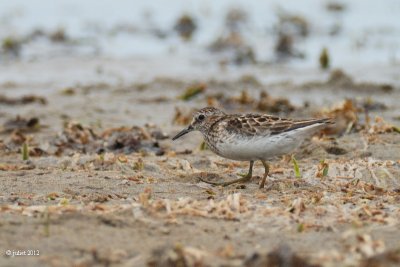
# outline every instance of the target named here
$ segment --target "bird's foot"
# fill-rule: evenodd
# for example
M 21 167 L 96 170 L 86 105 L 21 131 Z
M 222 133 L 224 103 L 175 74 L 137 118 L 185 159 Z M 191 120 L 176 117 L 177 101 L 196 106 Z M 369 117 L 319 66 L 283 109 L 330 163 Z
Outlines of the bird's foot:
M 237 175 L 243 178 L 249 179 L 249 181 L 252 177 L 252 175 L 248 173 L 238 173 Z
M 199 178 L 201 181 L 206 183 L 218 186 L 226 186 L 237 183 L 243 183 L 248 182 L 251 178 L 251 176 L 247 175 L 244 176 L 244 177 L 230 181 L 224 182 L 213 182 L 205 180 L 200 177 Z
M 259 189 L 263 189 L 265 186 L 267 178 L 268 175 L 265 175 L 265 173 L 259 185 Z M 269 186 L 265 189 L 269 189 L 271 187 Z

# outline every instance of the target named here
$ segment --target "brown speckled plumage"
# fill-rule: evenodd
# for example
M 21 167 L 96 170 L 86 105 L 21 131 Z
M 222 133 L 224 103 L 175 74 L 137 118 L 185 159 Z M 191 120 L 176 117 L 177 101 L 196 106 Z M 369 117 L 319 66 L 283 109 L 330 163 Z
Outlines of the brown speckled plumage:
M 303 140 L 322 128 L 327 124 L 332 122 L 329 118 L 319 119 L 298 120 L 286 119 L 274 116 L 262 114 L 227 114 L 218 109 L 211 107 L 206 107 L 195 113 L 190 126 L 177 134 L 173 139 L 174 140 L 193 130 L 197 130 L 202 133 L 209 148 L 215 153 L 223 157 L 235 160 L 242 160 L 251 161 L 249 173 L 246 177 L 233 181 L 219 184 L 226 185 L 236 182 L 248 181 L 251 177 L 252 167 L 254 161 L 261 160 L 266 170 L 262 184 L 263 188 L 268 169 L 268 164 L 264 161 L 275 156 L 279 156 L 288 153 L 300 145 Z

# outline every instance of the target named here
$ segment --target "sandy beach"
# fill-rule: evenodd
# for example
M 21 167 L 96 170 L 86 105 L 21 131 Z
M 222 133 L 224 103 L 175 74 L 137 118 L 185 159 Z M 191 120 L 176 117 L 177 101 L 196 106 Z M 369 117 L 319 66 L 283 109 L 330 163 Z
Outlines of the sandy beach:
M 163 14 L 157 4 L 130 4 L 123 0 L 109 17 L 103 18 L 113 3 L 105 2 L 90 12 L 91 0 L 79 7 L 78 1 L 42 4 L 49 10 L 38 9 L 39 3 L 2 3 L 0 38 L 2 42 L 0 65 L 0 266 L 398 266 L 400 262 L 400 103 L 400 41 L 399 22 L 393 18 L 400 10 L 395 1 L 387 1 L 385 8 L 377 7 L 370 24 L 359 20 L 375 7 L 371 0 L 364 8 L 358 1 L 346 4 L 335 2 L 318 4 L 318 15 L 297 4 L 293 7 L 269 1 L 259 7 L 269 11 L 264 15 L 254 1 L 232 5 L 226 0 L 218 4 L 172 1 L 170 13 Z M 310 138 L 293 154 L 297 161 L 300 175 L 296 173 L 291 155 L 270 159 L 271 170 L 265 190 L 257 188 L 264 171 L 261 162 L 256 162 L 251 183 L 217 187 L 201 182 L 199 178 L 215 181 L 234 179 L 247 171 L 248 163 L 228 160 L 213 154 L 203 143 L 201 133 L 193 133 L 174 142 L 170 138 L 190 122 L 192 112 L 206 106 L 215 106 L 229 113 L 266 113 L 295 119 L 327 116 L 335 118 L 336 125 Z M 321 53 L 325 46 L 328 50 L 328 64 L 324 64 Z M 283 33 L 293 39 L 288 43 L 280 39 Z M 131 19 L 127 8 L 134 10 Z M 383 14 L 389 10 L 393 11 L 385 18 Z

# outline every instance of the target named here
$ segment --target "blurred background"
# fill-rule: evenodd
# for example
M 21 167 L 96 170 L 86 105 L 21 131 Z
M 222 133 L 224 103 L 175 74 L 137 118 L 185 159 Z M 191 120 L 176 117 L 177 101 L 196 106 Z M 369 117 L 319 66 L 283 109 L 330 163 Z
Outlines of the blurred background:
M 327 116 L 323 109 L 331 109 L 345 100 L 349 100 L 354 113 L 372 112 L 390 121 L 397 121 L 399 106 L 396 101 L 400 82 L 400 1 L 388 0 L 382 2 L 361 0 L 349 1 L 330 0 L 278 1 L 192 1 L 182 0 L 160 1 L 100 1 L 89 0 L 29 1 L 0 1 L 0 86 L 3 92 L 0 102 L 4 104 L 2 119 L 34 115 L 59 130 L 65 121 L 76 120 L 86 124 L 107 127 L 155 122 L 168 131 L 174 130 L 171 125 L 186 124 L 193 110 L 210 104 L 232 112 L 254 111 L 294 117 Z M 43 105 L 15 105 L 18 101 L 38 103 Z M 353 115 L 346 123 L 360 117 Z M 22 97 L 31 97 L 30 102 Z
M 141 60 L 146 59 L 159 62 L 166 69 L 161 71 L 198 76 L 192 72 L 212 73 L 223 65 L 233 68 L 277 64 L 289 65 L 295 68 L 323 68 L 328 67 L 361 69 L 367 65 L 380 66 L 400 65 L 400 4 L 398 0 L 373 1 L 358 0 L 352 1 L 321 1 L 317 0 L 295 1 L 200 1 L 172 0 L 167 3 L 161 0 L 147 1 L 79 1 L 75 0 L 43 1 L 36 0 L 30 1 L 17 0 L 0 2 L 0 19 L 1 65 L 13 60 L 28 61 L 37 61 L 65 57 L 125 59 L 129 58 Z M 140 69 L 129 75 L 146 78 L 152 76 L 147 69 Z M 327 63 L 320 61 L 325 54 L 329 58 Z M 7 79 L 2 75 L 1 80 Z

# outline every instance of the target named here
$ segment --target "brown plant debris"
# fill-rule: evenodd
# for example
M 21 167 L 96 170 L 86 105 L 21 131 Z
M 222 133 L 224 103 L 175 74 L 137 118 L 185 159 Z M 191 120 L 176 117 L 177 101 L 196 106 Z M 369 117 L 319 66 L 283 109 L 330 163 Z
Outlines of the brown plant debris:
M 169 217 L 178 215 L 197 216 L 211 218 L 220 218 L 230 220 L 235 220 L 239 219 L 241 215 L 247 213 L 249 210 L 248 201 L 243 198 L 240 193 L 235 193 L 227 196 L 226 198 L 219 201 L 215 201 L 211 198 L 208 202 L 195 200 L 188 198 L 176 200 L 158 199 L 143 206 L 148 206 L 148 211 L 157 214 L 162 211 Z M 144 203 L 148 203 L 146 200 Z
M 241 26 L 242 25 L 246 23 L 248 19 L 248 15 L 246 11 L 240 8 L 231 8 L 227 13 L 225 19 L 225 23 L 227 27 L 230 31 L 239 31 Z
M 336 69 L 332 71 L 329 78 L 327 82 L 332 85 L 339 86 L 349 86 L 353 85 L 353 81 L 352 77 L 351 77 L 342 70 L 340 69 Z
M 33 103 L 38 103 L 44 105 L 48 104 L 46 98 L 40 96 L 32 95 L 28 95 L 16 98 L 10 98 L 3 95 L 0 95 L 0 104 L 11 105 L 21 105 Z
M 382 241 L 378 240 L 373 240 L 371 236 L 367 234 L 361 234 L 356 236 L 357 243 L 353 246 L 350 249 L 354 252 L 364 257 L 370 257 L 376 254 L 382 253 L 384 251 L 385 247 L 384 243 Z
M 15 130 L 10 134 L 11 142 L 12 142 L 17 145 L 20 145 L 26 142 L 28 142 L 28 138 L 19 130 Z
M 285 34 L 280 34 L 278 37 L 275 47 L 275 51 L 279 58 L 283 58 L 291 56 L 297 54 L 294 52 L 293 43 L 293 37 L 289 35 Z
M 40 127 L 39 119 L 35 117 L 29 118 L 31 119 L 26 119 L 19 116 L 18 116 L 14 119 L 12 119 L 5 122 L 0 132 L 12 132 L 17 130 L 18 131 L 33 131 L 39 129 Z
M 319 61 L 321 70 L 322 69 L 328 69 L 330 65 L 330 59 L 329 55 L 328 50 L 327 48 L 323 48 L 320 54 Z
M 328 174 L 329 169 L 329 165 L 325 160 L 321 160 L 317 167 L 317 170 L 316 177 L 321 178 L 326 177 Z
M 322 131 L 326 134 L 342 134 L 349 131 L 358 126 L 358 115 L 357 115 L 360 110 L 356 108 L 352 100 L 347 100 L 328 111 L 323 111 L 321 115 L 323 116 L 332 118 L 336 123 L 328 127 Z
M 377 254 L 366 259 L 362 260 L 361 265 L 363 267 L 392 267 L 399 266 L 400 264 L 400 248 L 398 249 L 393 250 L 382 252 L 384 253 Z
M 387 110 L 388 108 L 385 104 L 377 101 L 369 97 L 365 99 L 360 104 L 363 109 L 368 112 L 371 111 L 378 111 Z
M 246 90 L 243 90 L 240 95 L 239 97 L 234 97 L 230 98 L 234 101 L 238 101 L 237 102 L 242 105 L 251 104 L 254 102 L 254 99 L 250 96 Z
M 303 58 L 304 54 L 298 51 L 294 48 L 295 42 L 298 38 L 304 38 L 308 35 L 309 31 L 309 26 L 307 21 L 304 17 L 297 15 L 289 14 L 283 11 L 279 16 L 279 22 L 276 28 L 277 34 L 277 40 L 275 46 L 275 52 L 279 60 L 288 58 L 293 57 Z
M 86 204 L 55 206 L 36 205 L 30 206 L 20 206 L 6 205 L 0 206 L 0 212 L 21 213 L 25 215 L 31 216 L 36 213 L 43 213 L 48 211 L 50 213 L 62 213 L 72 211 L 94 211 L 100 214 L 130 209 L 144 209 L 150 215 L 167 219 L 179 216 L 196 216 L 210 218 L 216 218 L 228 220 L 238 220 L 248 213 L 251 207 L 246 199 L 239 193 L 230 194 L 225 198 L 218 201 L 211 200 L 197 200 L 189 198 L 182 198 L 177 200 L 165 199 L 152 199 L 152 188 L 147 188 L 139 195 L 136 202 L 129 204 L 123 204 L 115 205 L 111 204 L 103 205 L 94 205 L 88 201 Z M 1 165 L 0 170 L 24 170 L 29 169 L 27 165 L 21 166 Z M 97 193 L 92 196 L 97 202 L 106 202 L 110 197 L 110 195 L 98 194 Z M 49 193 L 48 198 L 55 199 L 60 197 L 58 193 Z M 90 201 L 94 201 L 92 198 Z
M 285 13 L 283 13 L 279 15 L 278 33 L 279 32 L 280 33 L 292 35 L 297 36 L 306 37 L 309 33 L 309 24 L 305 17 L 298 15 L 291 14 Z
M 192 266 L 201 267 L 206 267 L 211 265 L 205 263 L 204 260 L 205 258 L 210 256 L 210 254 L 202 250 L 191 247 L 184 247 L 179 244 L 174 245 L 176 246 L 169 246 L 155 249 L 150 257 L 147 261 L 147 267 L 174 267 L 178 266 L 183 267 L 188 267 Z
M 187 111 L 182 111 L 180 108 L 176 107 L 174 117 L 172 122 L 175 124 L 180 125 L 188 125 L 190 122 L 192 118 L 192 116 L 195 111 L 194 109 Z
M 306 207 L 302 198 L 298 198 L 293 201 L 288 209 L 288 211 L 297 215 L 298 215 L 307 209 L 306 208 Z
M 179 98 L 186 101 L 190 100 L 194 97 L 202 93 L 204 93 L 207 87 L 208 86 L 204 83 L 198 83 L 196 84 L 190 85 L 190 86 L 186 88 L 183 94 L 179 96 Z
M 6 54 L 13 55 L 13 56 L 18 57 L 20 53 L 23 41 L 22 43 L 22 41 L 10 36 L 11 37 L 6 37 L 6 38 L 2 40 L 1 49 L 2 47 L 2 52 Z
M 309 263 L 306 259 L 299 256 L 293 252 L 291 248 L 286 245 L 283 245 L 268 253 L 263 254 L 259 253 L 255 253 L 245 260 L 244 266 L 251 267 L 262 267 L 266 266 L 273 267 L 287 266 L 296 267 L 318 267 L 322 265 Z
M 69 40 L 69 38 L 64 28 L 59 28 L 53 32 L 49 33 L 49 39 L 53 42 L 57 43 L 61 43 L 65 42 Z
M 228 50 L 235 50 L 244 47 L 245 45 L 243 38 L 240 33 L 236 32 L 230 32 L 229 34 L 222 36 L 218 38 L 212 43 L 211 43 L 209 47 L 210 51 L 215 52 L 220 52 Z
M 182 39 L 187 40 L 191 39 L 191 38 L 197 27 L 197 26 L 193 18 L 189 15 L 182 15 L 177 21 L 174 27 L 174 30 L 180 35 Z
M 368 132 L 370 134 L 380 134 L 384 133 L 395 132 L 400 133 L 400 128 L 386 122 L 383 118 L 379 117 L 376 117 L 373 124 L 369 127 Z
M 345 4 L 340 2 L 332 1 L 331 1 L 326 4 L 326 9 L 331 12 L 343 12 L 346 8 Z
M 0 171 L 9 171 L 26 170 L 30 170 L 35 169 L 35 165 L 31 164 L 33 163 L 28 162 L 28 163 L 22 165 L 4 164 L 0 163 Z
M 221 62 L 220 60 L 222 66 L 229 62 L 237 65 L 250 64 L 254 64 L 257 62 L 255 53 L 253 48 L 245 42 L 240 32 L 235 30 L 229 30 L 228 33 L 225 33 L 217 38 L 216 40 L 209 45 L 209 51 L 216 53 L 220 53 L 222 57 Z
M 102 133 L 95 133 L 95 131 L 90 128 L 74 122 L 70 122 L 65 124 L 64 130 L 52 141 L 52 144 L 57 147 L 57 155 L 69 150 L 76 151 L 83 153 L 103 153 L 109 151 L 128 154 L 133 152 L 142 151 L 154 152 L 156 155 L 160 155 L 164 153 L 162 148 L 160 148 L 158 143 L 154 136 L 158 134 L 154 132 L 161 132 L 153 126 L 148 126 L 144 128 L 135 126 L 131 127 L 124 127 L 107 129 Z
M 207 101 L 215 106 L 221 106 L 227 110 L 231 109 L 235 109 L 239 108 L 246 107 L 246 109 L 264 112 L 271 113 L 289 113 L 295 110 L 295 106 L 290 103 L 288 99 L 279 97 L 275 98 L 271 96 L 265 91 L 261 91 L 260 95 L 258 99 L 253 98 L 247 91 L 248 90 L 243 90 L 239 96 L 226 97 L 225 95 L 221 94 L 208 96 Z
M 325 82 L 310 82 L 303 85 L 302 87 L 306 89 L 316 89 L 320 90 L 325 88 L 331 90 L 353 90 L 363 92 L 373 92 L 375 93 L 379 91 L 387 93 L 392 92 L 394 89 L 392 85 L 384 83 L 355 82 L 351 76 L 347 74 L 341 69 L 335 69 L 331 71 L 330 76 Z
M 335 123 L 328 127 L 323 130 L 323 134 L 342 134 L 351 132 L 355 132 L 364 131 L 368 134 L 372 135 L 393 132 L 400 132 L 400 128 L 397 126 L 388 123 L 381 118 L 377 116 L 372 122 L 368 114 L 368 110 L 365 108 L 364 104 L 360 105 L 360 104 L 353 100 L 348 99 L 329 110 L 325 110 L 321 112 L 318 116 L 331 117 Z M 366 118 L 363 120 L 361 119 Z
M 345 149 L 341 147 L 337 146 L 333 145 L 335 146 L 323 146 L 324 150 L 329 154 L 338 155 L 343 155 L 348 153 L 349 152 Z
M 259 100 L 257 104 L 257 109 L 261 111 L 269 112 L 274 113 L 289 113 L 295 110 L 295 106 L 292 105 L 287 98 L 274 98 L 269 95 L 266 91 L 261 91 Z

